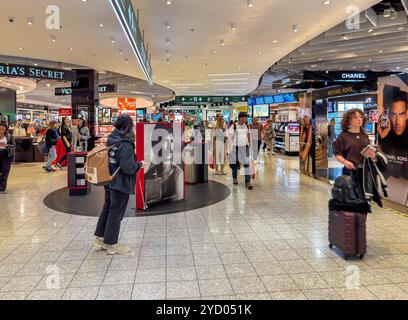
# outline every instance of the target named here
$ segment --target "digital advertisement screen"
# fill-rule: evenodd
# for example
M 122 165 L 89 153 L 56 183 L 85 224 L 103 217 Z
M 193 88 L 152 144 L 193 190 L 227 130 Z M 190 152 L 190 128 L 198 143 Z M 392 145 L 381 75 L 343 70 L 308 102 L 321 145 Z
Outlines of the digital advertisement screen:
M 144 111 L 142 108 L 141 110 L 137 110 L 137 116 L 139 117 L 143 117 L 144 115 Z
M 274 101 L 273 96 L 266 96 L 264 97 L 265 103 L 266 104 L 274 104 Z
M 248 101 L 248 105 L 251 106 L 255 105 L 256 103 L 256 99 L 254 98 L 249 98 Z
M 284 103 L 285 101 L 284 96 L 282 95 L 278 95 L 274 96 L 274 102 L 277 103 Z
M 253 117 L 265 118 L 270 116 L 270 110 L 269 105 L 257 105 L 253 107 Z
M 296 102 L 295 95 L 293 94 L 285 94 L 284 97 L 284 101 L 286 102 L 293 103 L 291 102 Z
M 264 100 L 264 98 L 262 97 L 257 97 L 256 100 L 256 105 L 261 105 L 265 103 Z

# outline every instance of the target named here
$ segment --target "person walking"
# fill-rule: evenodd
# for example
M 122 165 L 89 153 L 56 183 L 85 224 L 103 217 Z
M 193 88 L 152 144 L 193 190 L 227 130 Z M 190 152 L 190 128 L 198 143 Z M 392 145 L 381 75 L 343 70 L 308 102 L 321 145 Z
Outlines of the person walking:
M 260 150 L 262 144 L 263 134 L 263 127 L 262 123 L 260 123 L 257 117 L 254 117 L 253 120 L 252 124 L 248 125 L 251 131 L 251 143 L 253 151 L 253 159 L 254 161 L 258 161 Z
M 11 168 L 12 161 L 13 155 L 13 149 L 15 149 L 15 143 L 13 137 L 9 134 L 8 129 L 8 125 L 4 122 L 0 122 L 0 194 L 6 194 L 7 184 L 8 178 Z
M 109 158 L 109 169 L 112 176 L 116 171 L 117 173 L 112 182 L 104 187 L 105 191 L 105 202 L 97 224 L 95 234 L 96 238 L 93 243 L 95 248 L 106 250 L 109 255 L 122 254 L 130 252 L 130 248 L 123 244 L 118 243 L 121 223 L 125 215 L 128 204 L 130 194 L 135 194 L 136 174 L 141 168 L 145 167 L 145 163 L 136 161 L 134 140 L 132 139 L 133 121 L 131 117 L 127 114 L 121 114 L 116 122 L 114 131 L 109 135 L 107 144 L 110 149 Z
M 267 153 L 269 155 L 274 155 L 274 143 L 276 135 L 275 131 L 273 127 L 273 121 L 272 119 L 268 119 L 267 121 L 267 125 L 265 129 L 265 141 Z
M 250 156 L 250 144 L 251 142 L 249 129 L 246 123 L 248 117 L 246 113 L 240 113 L 238 117 L 238 121 L 230 128 L 229 132 L 231 144 L 229 155 L 229 163 L 232 170 L 233 182 L 234 185 L 238 185 L 238 171 L 243 164 L 245 173 L 245 185 L 248 190 L 253 190 L 253 187 L 251 183 Z
M 215 165 L 215 170 L 217 175 L 227 175 L 224 171 L 225 164 L 226 150 L 227 134 L 226 136 L 227 127 L 223 118 L 221 114 L 218 114 L 213 130 L 213 154 Z
M 61 137 L 65 150 L 65 153 L 57 163 L 56 166 L 61 169 L 63 164 L 67 158 L 68 157 L 68 153 L 70 153 L 72 148 L 72 143 L 73 137 L 71 129 L 70 121 L 68 118 L 64 117 L 62 119 L 62 123 L 59 129 L 59 133 Z
M 329 157 L 333 157 L 333 144 L 336 139 L 336 134 L 335 130 L 336 120 L 335 118 L 332 118 L 328 126 L 328 155 Z
M 49 173 L 54 172 L 57 170 L 53 169 L 52 164 L 55 160 L 57 158 L 56 147 L 57 144 L 59 139 L 56 129 L 57 125 L 56 121 L 50 121 L 45 134 L 45 139 L 48 150 L 48 155 L 46 163 L 44 167 L 43 167 L 45 171 Z

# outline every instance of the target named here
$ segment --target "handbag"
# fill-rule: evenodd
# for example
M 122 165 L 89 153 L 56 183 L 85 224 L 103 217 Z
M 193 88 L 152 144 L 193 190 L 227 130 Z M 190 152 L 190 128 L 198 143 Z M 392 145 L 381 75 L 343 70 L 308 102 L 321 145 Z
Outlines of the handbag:
M 44 141 L 45 136 L 46 135 L 44 135 L 41 141 L 37 143 L 37 146 L 41 154 L 45 156 L 48 155 L 49 151 L 49 149 L 45 140 Z

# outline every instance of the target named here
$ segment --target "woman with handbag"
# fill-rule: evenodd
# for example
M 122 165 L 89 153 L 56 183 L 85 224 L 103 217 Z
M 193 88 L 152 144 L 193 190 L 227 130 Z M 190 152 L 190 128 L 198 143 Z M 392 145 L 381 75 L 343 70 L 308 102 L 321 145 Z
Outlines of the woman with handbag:
M 44 167 L 43 167 L 45 171 L 49 173 L 57 171 L 53 169 L 52 164 L 55 160 L 57 156 L 56 149 L 56 145 L 58 142 L 59 138 L 56 129 L 57 125 L 56 121 L 50 121 L 45 134 L 45 139 L 48 150 L 49 148 L 47 161 Z
M 11 167 L 13 155 L 13 150 L 15 147 L 14 139 L 8 132 L 8 125 L 4 122 L 0 122 L 0 194 L 5 194 L 7 187 L 7 182 L 9 174 Z

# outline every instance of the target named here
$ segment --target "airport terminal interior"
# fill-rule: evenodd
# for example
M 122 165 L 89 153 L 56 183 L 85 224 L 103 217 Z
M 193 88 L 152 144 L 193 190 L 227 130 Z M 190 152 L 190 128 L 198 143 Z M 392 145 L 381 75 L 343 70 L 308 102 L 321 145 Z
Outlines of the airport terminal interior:
M 408 300 L 408 0 L 70 0 L 1 0 L 0 19 L 1 48 L 0 53 L 0 300 Z

